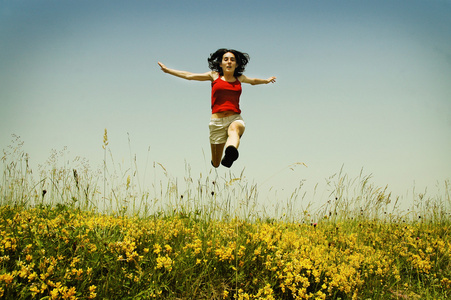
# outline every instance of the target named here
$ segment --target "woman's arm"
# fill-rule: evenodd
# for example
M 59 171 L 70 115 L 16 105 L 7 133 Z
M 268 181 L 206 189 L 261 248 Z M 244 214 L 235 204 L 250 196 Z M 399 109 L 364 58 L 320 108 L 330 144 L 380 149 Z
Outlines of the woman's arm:
M 263 84 L 274 83 L 276 79 L 276 77 L 271 77 L 267 79 L 249 78 L 244 75 L 241 75 L 238 79 L 243 83 L 247 83 L 253 85 Z
M 171 75 L 179 77 L 187 80 L 206 81 L 210 80 L 211 82 L 213 79 L 212 71 L 201 74 L 199 73 L 193 73 L 185 71 L 181 71 L 168 68 L 163 64 L 159 61 L 158 63 L 162 71 Z

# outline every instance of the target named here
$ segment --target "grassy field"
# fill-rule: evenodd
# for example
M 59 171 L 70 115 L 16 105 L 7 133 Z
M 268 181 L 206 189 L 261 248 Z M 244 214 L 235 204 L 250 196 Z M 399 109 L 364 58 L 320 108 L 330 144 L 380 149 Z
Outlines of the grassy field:
M 357 180 L 349 180 L 347 176 L 339 174 L 333 184 L 330 201 L 315 211 L 292 209 L 289 198 L 285 213 L 278 217 L 263 214 L 255 207 L 257 187 L 239 178 L 211 178 L 207 176 L 195 180 L 186 175 L 184 185 L 167 174 L 163 166 L 154 163 L 153 168 L 163 173 L 162 179 L 153 181 L 150 190 L 144 190 L 136 176 L 138 169 L 114 170 L 107 154 L 108 138 L 104 140 L 105 158 L 103 170 L 93 171 L 80 157 L 60 165 L 62 154 L 56 151 L 35 176 L 29 166 L 28 156 L 22 152 L 20 140 L 4 152 L 0 208 L 0 295 L 2 299 L 448 299 L 451 295 L 450 184 L 445 182 L 444 197 L 428 197 L 418 194 L 412 209 L 400 212 L 385 190 L 371 185 L 369 177 L 359 176 Z

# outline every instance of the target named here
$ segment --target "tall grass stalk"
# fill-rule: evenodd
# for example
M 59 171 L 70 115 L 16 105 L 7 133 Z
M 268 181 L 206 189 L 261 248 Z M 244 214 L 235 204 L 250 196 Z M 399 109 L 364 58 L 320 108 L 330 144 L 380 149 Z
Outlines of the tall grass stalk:
M 106 193 L 106 174 L 107 164 L 106 157 L 107 149 L 108 143 L 109 145 L 108 138 L 107 129 L 105 128 L 104 132 L 103 143 L 102 147 L 104 151 L 103 171 L 103 205 L 103 209 L 106 210 L 106 201 L 105 197 Z

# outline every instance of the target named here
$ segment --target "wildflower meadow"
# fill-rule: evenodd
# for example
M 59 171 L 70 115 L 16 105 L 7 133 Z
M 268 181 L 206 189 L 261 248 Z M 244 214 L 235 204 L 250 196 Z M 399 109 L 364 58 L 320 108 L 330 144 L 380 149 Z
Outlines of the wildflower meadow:
M 262 213 L 257 207 L 258 186 L 249 183 L 242 177 L 219 178 L 209 174 L 194 178 L 186 175 L 183 184 L 169 174 L 163 165 L 154 162 L 152 167 L 156 175 L 147 186 L 139 178 L 138 166 L 134 165 L 124 170 L 117 167 L 109 150 L 106 129 L 103 144 L 104 164 L 94 171 L 84 159 L 77 157 L 69 159 L 56 150 L 37 171 L 31 169 L 28 155 L 23 152 L 21 139 L 15 136 L 11 146 L 3 151 L 0 191 L 0 298 L 5 299 L 446 299 L 451 297 L 450 183 L 445 181 L 442 196 L 436 198 L 418 193 L 410 210 L 401 210 L 385 189 L 372 186 L 369 177 L 361 175 L 354 181 L 342 173 L 334 177 L 329 201 L 313 212 L 306 208 L 298 210 L 288 204 L 284 215 L 276 216 Z

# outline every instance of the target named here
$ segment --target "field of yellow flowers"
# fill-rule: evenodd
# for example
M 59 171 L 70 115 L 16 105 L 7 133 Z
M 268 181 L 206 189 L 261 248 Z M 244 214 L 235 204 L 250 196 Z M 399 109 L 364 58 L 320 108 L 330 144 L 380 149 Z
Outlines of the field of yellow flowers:
M 3 151 L 0 187 L 0 299 L 237 299 L 446 299 L 451 297 L 451 271 L 450 204 L 451 184 L 445 181 L 445 198 L 429 198 L 422 194 L 415 198 L 413 210 L 398 215 L 385 189 L 374 187 L 368 177 L 360 176 L 353 180 L 341 174 L 333 182 L 329 201 L 314 214 L 306 209 L 296 211 L 293 204 L 300 190 L 295 190 L 282 216 L 267 216 L 255 209 L 257 187 L 247 183 L 243 176 L 226 178 L 204 176 L 197 180 L 192 179 L 188 169 L 182 194 L 180 182 L 170 176 L 163 165 L 153 162 L 154 178 L 149 190 L 141 190 L 136 161 L 126 168 L 117 170 L 113 159 L 107 160 L 108 138 L 105 129 L 103 170 L 92 171 L 87 163 L 78 156 L 70 163 L 65 152 L 54 152 L 37 174 L 32 172 L 27 154 L 22 151 L 23 142 L 16 136 L 12 146 Z M 164 178 L 157 179 L 159 170 Z
M 303 224 L 278 221 L 209 220 L 198 218 L 195 214 L 185 215 L 138 217 L 116 216 L 79 210 L 64 205 L 29 207 L 2 205 L 0 209 L 0 296 L 4 299 L 445 299 L 451 295 L 450 223 L 438 224 L 423 222 L 402 223 L 364 220 L 332 221 L 326 219 L 314 224 Z

